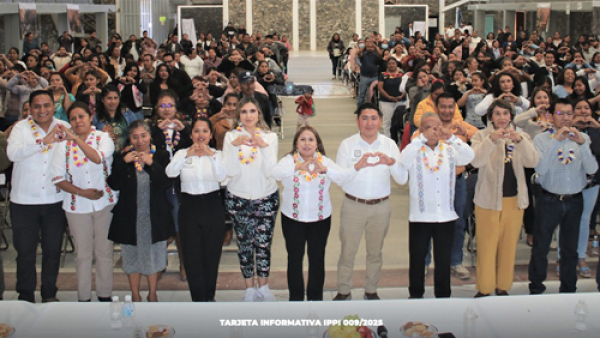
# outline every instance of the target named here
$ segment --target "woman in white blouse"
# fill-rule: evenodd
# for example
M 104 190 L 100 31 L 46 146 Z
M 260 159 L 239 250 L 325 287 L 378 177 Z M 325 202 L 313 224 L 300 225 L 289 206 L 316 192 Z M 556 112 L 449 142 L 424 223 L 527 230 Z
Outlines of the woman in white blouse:
M 91 301 L 92 271 L 92 261 L 96 261 L 96 293 L 99 301 L 111 301 L 113 282 L 113 242 L 108 239 L 108 233 L 112 218 L 112 210 L 117 198 L 117 194 L 108 187 L 106 180 L 110 173 L 114 148 L 114 143 L 108 134 L 97 130 L 92 125 L 92 117 L 88 106 L 81 102 L 74 102 L 66 113 L 73 129 L 63 128 L 67 140 L 58 144 L 53 160 L 52 178 L 54 184 L 65 192 L 63 205 L 76 250 L 76 263 L 78 283 L 78 301 Z
M 508 71 L 502 71 L 497 73 L 492 83 L 492 89 L 475 108 L 475 113 L 480 116 L 483 116 L 487 114 L 487 110 L 494 99 L 500 99 L 511 102 L 515 105 L 515 112 L 517 116 L 528 109 L 530 102 L 525 97 L 521 96 L 522 88 L 516 77 Z
M 278 139 L 276 134 L 270 131 L 264 119 L 258 102 L 252 97 L 241 99 L 236 114 L 236 123 L 239 127 L 228 132 L 225 136 L 223 152 L 224 161 L 229 179 L 227 198 L 227 207 L 234 223 L 234 227 L 238 241 L 238 254 L 241 269 L 246 285 L 245 301 L 253 301 L 257 300 L 272 301 L 276 299 L 269 290 L 268 281 L 270 269 L 270 251 L 279 203 L 279 198 L 276 181 L 271 176 L 271 171 L 277 162 Z M 256 266 L 259 286 L 258 291 L 254 284 L 254 272 Z
M 273 170 L 272 176 L 282 182 L 283 187 L 281 208 L 282 228 L 288 253 L 287 277 L 290 301 L 304 301 L 303 260 L 306 246 L 308 249 L 309 268 L 306 295 L 308 301 L 318 301 L 323 300 L 323 288 L 325 276 L 325 249 L 331 225 L 331 213 L 332 209 L 329 190 L 332 181 L 340 185 L 353 175 L 356 171 L 351 167 L 347 169 L 342 169 L 333 161 L 325 156 L 325 151 L 321 138 L 315 129 L 309 126 L 304 126 L 298 129 L 294 138 L 292 151 L 280 160 Z
M 191 147 L 177 151 L 166 169 L 166 174 L 171 178 L 181 177 L 181 192 L 179 214 L 179 233 L 187 280 L 193 301 L 202 302 L 214 301 L 220 259 L 222 251 L 222 240 L 224 235 L 225 223 L 222 199 L 220 195 L 220 182 L 225 180 L 226 172 L 223 166 L 221 152 L 210 148 L 208 144 L 212 138 L 212 124 L 206 117 L 201 117 L 193 123 L 191 136 L 193 143 Z

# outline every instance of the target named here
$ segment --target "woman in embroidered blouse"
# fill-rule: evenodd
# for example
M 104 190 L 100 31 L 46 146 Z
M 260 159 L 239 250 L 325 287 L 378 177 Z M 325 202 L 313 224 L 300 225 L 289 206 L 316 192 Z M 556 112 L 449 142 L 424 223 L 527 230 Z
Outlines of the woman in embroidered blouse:
M 478 291 L 476 297 L 488 296 L 495 291 L 497 295 L 507 295 L 513 283 L 516 246 L 521 229 L 523 217 L 523 211 L 529 204 L 524 167 L 536 167 L 540 158 L 529 135 L 515 130 L 511 123 L 515 115 L 513 104 L 497 98 L 490 106 L 487 115 L 490 122 L 487 128 L 478 132 L 471 140 L 475 156 L 471 164 L 479 170 L 474 199 L 477 223 L 476 238 L 478 245 L 476 287 Z
M 132 123 L 129 132 L 130 151 L 124 154 L 115 155 L 112 172 L 107 181 L 111 188 L 119 191 L 121 197 L 113 210 L 113 218 L 107 238 L 121 244 L 123 263 L 123 269 L 128 277 L 131 289 L 133 301 L 141 301 L 140 290 L 139 291 L 141 275 L 147 276 L 149 288 L 148 301 L 157 302 L 157 287 L 158 273 L 166 268 L 167 262 L 167 239 L 175 234 L 171 212 L 171 207 L 166 194 L 167 188 L 172 184 L 165 173 L 165 169 L 169 161 L 169 156 L 167 152 L 156 148 L 151 142 L 150 128 L 145 121 L 139 120 Z
M 183 124 L 177 115 L 177 94 L 171 90 L 161 91 L 158 97 L 154 114 L 154 122 L 151 128 L 151 137 L 157 149 L 166 150 L 169 154 L 171 160 L 176 151 L 189 147 L 192 143 L 190 135 L 191 128 Z M 179 209 L 179 181 L 174 178 L 173 185 L 167 190 L 168 199 L 173 207 L 172 212 L 174 221 L 176 236 L 175 238 L 180 262 L 180 280 L 185 282 L 186 276 L 180 242 L 178 217 Z
M 352 167 L 348 169 L 342 169 L 333 161 L 325 156 L 325 151 L 321 138 L 315 129 L 309 126 L 303 126 L 295 133 L 292 151 L 279 161 L 273 169 L 272 176 L 282 182 L 283 187 L 281 208 L 282 228 L 288 253 L 288 261 L 287 276 L 290 301 L 304 301 L 304 292 L 303 263 L 305 247 L 308 247 L 309 270 L 306 297 L 308 301 L 318 301 L 323 300 L 323 288 L 325 276 L 325 249 L 331 225 L 331 214 L 332 210 L 329 192 L 331 181 L 341 185 L 355 173 Z
M 224 235 L 225 225 L 223 202 L 220 193 L 220 182 L 226 179 L 226 172 L 223 166 L 221 152 L 209 147 L 209 143 L 212 137 L 212 128 L 210 120 L 201 117 L 193 123 L 191 138 L 194 144 L 188 148 L 179 150 L 175 155 L 166 169 L 167 175 L 171 178 L 181 177 L 181 184 L 180 207 L 179 211 L 181 242 L 181 249 L 192 300 L 203 302 L 214 301 L 219 265 L 222 249 L 222 240 Z
M 273 301 L 276 299 L 269 290 L 268 281 L 270 269 L 270 250 L 273 238 L 276 217 L 279 205 L 279 197 L 275 180 L 271 176 L 271 171 L 277 161 L 278 139 L 276 134 L 270 131 L 264 119 L 258 102 L 253 98 L 243 98 L 239 103 L 236 113 L 236 124 L 240 126 L 225 135 L 223 152 L 224 162 L 229 180 L 227 198 L 228 210 L 233 220 L 238 242 L 238 255 L 242 272 L 246 286 L 245 301 L 253 301 L 258 300 Z M 255 266 L 257 271 L 259 288 L 257 291 L 254 282 L 254 274 Z M 256 250 L 256 264 L 254 257 Z
M 54 155 L 52 172 L 54 184 L 65 192 L 63 206 L 75 246 L 79 301 L 91 301 L 92 263 L 95 258 L 96 266 L 96 292 L 99 301 L 110 302 L 113 285 L 113 242 L 108 239 L 108 233 L 112 217 L 112 209 L 118 196 L 107 186 L 106 180 L 110 172 L 114 145 L 108 134 L 95 130 L 91 123 L 92 117 L 88 107 L 83 102 L 75 102 L 67 111 L 72 129 L 62 128 L 67 140 L 58 145 Z
M 49 87 L 46 89 L 51 90 L 55 104 L 55 109 L 54 116 L 59 119 L 64 121 L 68 121 L 68 118 L 66 112 L 75 100 L 75 96 L 69 92 L 65 86 L 65 80 L 62 74 L 57 72 L 53 72 L 50 76 L 49 81 Z

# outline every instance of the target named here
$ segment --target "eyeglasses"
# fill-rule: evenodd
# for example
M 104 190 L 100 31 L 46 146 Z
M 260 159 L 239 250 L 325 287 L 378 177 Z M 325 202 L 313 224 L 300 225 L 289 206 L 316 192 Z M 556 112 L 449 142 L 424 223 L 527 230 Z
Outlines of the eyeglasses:
M 170 103 L 164 104 L 164 103 L 160 105 L 160 107 L 166 109 L 170 108 L 174 108 L 175 106 L 175 105 Z

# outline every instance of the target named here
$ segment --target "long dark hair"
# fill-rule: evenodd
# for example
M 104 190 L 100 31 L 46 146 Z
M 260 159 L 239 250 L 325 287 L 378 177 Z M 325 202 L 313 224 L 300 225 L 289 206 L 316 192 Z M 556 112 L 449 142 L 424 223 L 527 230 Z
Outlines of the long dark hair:
M 317 142 L 317 151 L 321 153 L 323 155 L 325 155 L 325 149 L 322 140 L 319 135 L 316 129 L 311 126 L 304 125 L 298 129 L 293 139 L 292 148 L 292 149 L 288 154 L 292 155 L 296 152 L 298 151 L 296 145 L 301 134 L 305 131 L 309 131 L 313 133 Z
M 494 98 L 498 97 L 503 93 L 501 89 L 500 82 L 501 77 L 508 76 L 510 77 L 513 83 L 513 88 L 511 91 L 512 94 L 516 96 L 521 96 L 521 86 L 520 84 L 515 77 L 511 73 L 505 72 L 501 72 L 495 77 L 493 82 L 492 85 L 492 93 Z
M 122 112 L 124 107 L 123 102 L 120 100 L 121 98 L 120 92 L 116 86 L 111 84 L 108 84 L 102 88 L 102 91 L 101 95 L 103 100 L 109 93 L 113 92 L 117 93 L 120 101 L 115 113 L 114 120 L 117 121 L 119 120 L 126 121 L 126 120 Z M 98 121 L 109 121 L 110 115 L 106 109 L 102 100 L 97 104 L 97 108 L 96 113 L 98 116 Z
M 134 62 L 128 62 L 125 67 L 123 71 L 123 76 L 127 76 L 127 74 L 133 67 L 137 68 L 137 74 L 134 80 L 135 80 L 135 84 L 139 84 L 140 78 L 140 70 L 138 65 Z
M 165 64 L 160 64 L 160 65 L 156 67 L 156 74 L 155 78 L 151 84 L 151 86 L 155 87 L 160 88 L 160 84 L 162 83 L 162 78 L 160 78 L 159 73 L 160 69 L 164 67 L 165 69 L 166 67 L 168 74 L 169 72 L 169 76 L 167 80 L 167 86 L 170 88 L 174 88 L 173 81 L 171 74 L 167 65 Z

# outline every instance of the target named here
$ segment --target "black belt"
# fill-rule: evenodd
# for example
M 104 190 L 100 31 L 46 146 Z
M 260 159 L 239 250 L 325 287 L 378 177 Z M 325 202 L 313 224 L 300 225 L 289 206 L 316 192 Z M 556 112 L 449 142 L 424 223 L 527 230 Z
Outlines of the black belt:
M 361 74 L 363 73 L 359 74 L 362 76 L 360 77 L 366 77 L 370 78 L 377 77 L 378 75 L 377 73 L 373 74 Z
M 560 201 L 570 200 L 576 198 L 582 197 L 582 193 L 581 192 L 574 194 L 558 194 L 552 193 L 544 189 L 542 189 L 542 193 L 551 197 L 559 200 Z
M 368 205 L 373 205 L 378 204 L 390 198 L 388 197 L 390 196 L 382 197 L 384 198 L 365 200 L 366 199 L 361 199 L 347 193 L 344 195 L 349 199 L 356 202 Z

